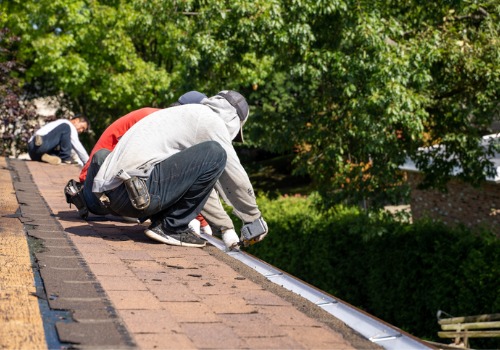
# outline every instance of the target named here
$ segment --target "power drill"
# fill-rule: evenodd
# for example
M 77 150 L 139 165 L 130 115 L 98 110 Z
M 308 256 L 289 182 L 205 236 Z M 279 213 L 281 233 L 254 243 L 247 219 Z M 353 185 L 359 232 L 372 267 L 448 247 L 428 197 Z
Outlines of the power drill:
M 268 229 L 266 222 L 262 218 L 258 218 L 252 222 L 244 225 L 241 230 L 242 237 L 242 241 L 240 241 L 239 245 L 248 246 L 258 242 L 258 238 L 263 234 L 267 233 Z

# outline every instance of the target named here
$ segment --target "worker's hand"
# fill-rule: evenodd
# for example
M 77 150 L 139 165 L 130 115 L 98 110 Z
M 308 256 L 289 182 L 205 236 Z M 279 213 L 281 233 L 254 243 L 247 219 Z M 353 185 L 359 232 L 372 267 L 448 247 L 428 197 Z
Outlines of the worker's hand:
M 226 247 L 227 251 L 240 249 L 239 248 L 239 243 L 240 241 L 237 234 L 234 229 L 227 229 L 223 231 L 222 232 L 222 239 Z
M 257 219 L 250 223 L 245 224 L 242 228 L 241 233 L 241 240 L 245 246 L 251 245 L 261 241 L 264 239 L 268 232 L 268 228 L 267 224 L 262 217 Z

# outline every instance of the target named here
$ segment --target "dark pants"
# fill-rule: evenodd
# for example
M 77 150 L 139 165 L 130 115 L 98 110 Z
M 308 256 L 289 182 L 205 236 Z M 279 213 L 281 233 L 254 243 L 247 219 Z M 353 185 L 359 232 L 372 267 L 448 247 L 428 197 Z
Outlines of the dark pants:
M 90 160 L 90 164 L 87 171 L 87 175 L 84 182 L 83 193 L 86 204 L 90 212 L 96 215 L 102 215 L 113 214 L 110 209 L 106 208 L 101 204 L 100 200 L 96 197 L 92 191 L 92 187 L 94 179 L 100 168 L 102 164 L 111 151 L 107 149 L 102 149 L 93 154 Z
M 188 224 L 200 213 L 206 202 L 212 189 L 225 168 L 227 156 L 224 149 L 216 141 L 207 141 L 184 150 L 156 164 L 146 183 L 151 199 L 149 207 L 143 210 L 137 210 L 132 206 L 124 184 L 113 190 L 106 193 L 110 201 L 110 206 L 112 210 L 122 216 L 141 218 L 149 217 L 154 222 L 161 222 L 166 229 L 181 230 L 187 228 Z
M 70 160 L 72 148 L 71 139 L 71 130 L 69 125 L 65 124 L 61 124 L 47 134 L 42 136 L 43 142 L 41 146 L 35 146 L 35 138 L 30 142 L 28 144 L 28 151 L 31 159 L 33 160 L 40 161 L 43 154 L 48 154 L 57 156 L 64 160 Z

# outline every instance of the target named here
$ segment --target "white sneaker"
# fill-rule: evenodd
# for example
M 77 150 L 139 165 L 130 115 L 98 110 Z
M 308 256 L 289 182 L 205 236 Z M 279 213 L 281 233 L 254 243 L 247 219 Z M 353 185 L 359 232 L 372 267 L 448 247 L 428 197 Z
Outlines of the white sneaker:
M 60 158 L 46 153 L 42 155 L 41 160 L 43 162 L 48 163 L 54 165 L 58 165 L 62 163 L 61 158 Z
M 222 239 L 228 251 L 229 250 L 239 250 L 239 244 L 238 244 L 240 240 L 234 229 L 228 229 L 222 233 Z
M 201 225 L 199 220 L 198 219 L 194 219 L 189 223 L 189 227 L 192 228 L 192 229 L 196 235 L 200 236 L 200 231 L 201 233 L 200 227 Z

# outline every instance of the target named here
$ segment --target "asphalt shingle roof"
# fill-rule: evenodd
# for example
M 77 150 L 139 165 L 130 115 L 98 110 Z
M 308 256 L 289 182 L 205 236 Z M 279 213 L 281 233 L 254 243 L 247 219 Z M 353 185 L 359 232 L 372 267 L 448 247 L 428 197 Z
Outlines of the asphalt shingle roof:
M 308 301 L 269 282 L 217 248 L 209 246 L 202 249 L 177 247 L 156 243 L 143 234 L 145 226 L 123 222 L 115 218 L 90 216 L 88 221 L 81 220 L 75 208 L 70 208 L 64 198 L 63 187 L 70 178 L 78 179 L 80 168 L 72 165 L 53 166 L 46 163 L 0 158 L 2 184 L 0 188 L 1 218 L 0 242 L 16 235 L 17 245 L 23 245 L 29 239 L 36 269 L 34 275 L 24 275 L 15 284 L 28 280 L 32 287 L 39 271 L 38 288 L 24 288 L 10 294 L 10 301 L 0 297 L 0 312 L 8 307 L 7 302 L 18 306 L 15 312 L 1 313 L 6 316 L 0 320 L 0 348 L 20 348 L 28 328 L 34 344 L 31 348 L 44 348 L 55 344 L 85 347 L 139 348 L 143 349 L 190 348 L 315 349 L 375 349 L 380 347 L 359 335 L 340 321 Z M 0 252 L 0 296 L 10 287 L 11 281 L 4 278 L 4 265 L 14 256 L 27 254 L 7 247 L 4 241 Z M 40 339 L 40 317 L 46 325 L 46 345 Z M 46 312 L 41 313 L 32 305 L 35 300 L 46 305 Z M 4 329 L 15 332 L 9 344 L 3 335 Z M 17 264 L 29 273 L 28 259 Z M 14 330 L 11 326 L 16 322 L 25 326 Z M 23 302 L 29 298 L 31 306 Z M 54 324 L 52 332 L 48 323 Z

